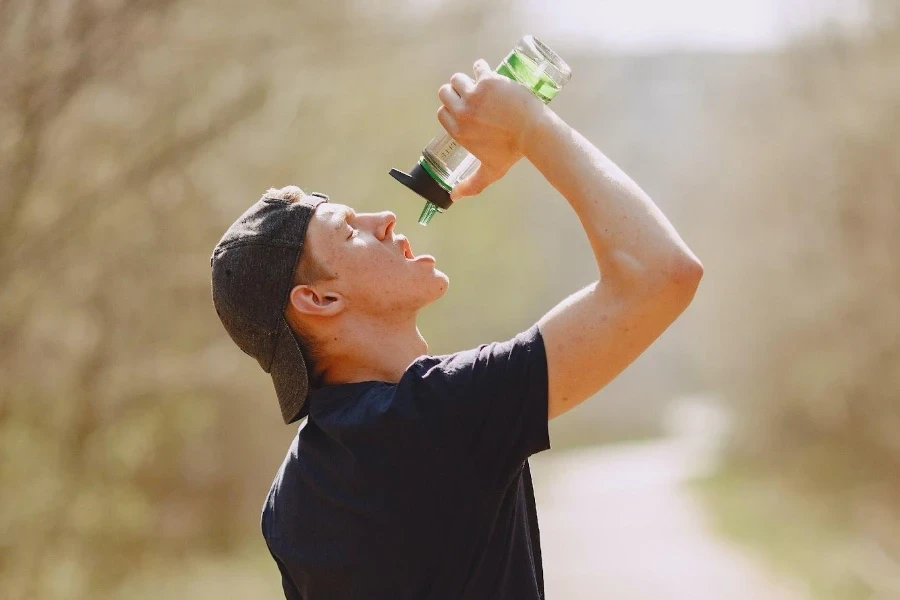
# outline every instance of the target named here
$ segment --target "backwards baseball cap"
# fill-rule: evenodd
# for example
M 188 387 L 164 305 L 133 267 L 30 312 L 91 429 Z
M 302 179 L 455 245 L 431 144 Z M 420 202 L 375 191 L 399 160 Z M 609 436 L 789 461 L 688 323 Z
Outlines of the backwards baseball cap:
M 227 332 L 240 349 L 257 360 L 262 369 L 272 376 L 284 423 L 293 423 L 309 413 L 306 403 L 309 390 L 309 376 L 299 343 L 284 316 L 293 282 L 295 269 L 301 254 L 309 223 L 318 205 L 328 201 L 326 194 L 305 194 L 297 201 L 264 196 L 231 225 L 214 249 L 211 259 L 213 303 Z

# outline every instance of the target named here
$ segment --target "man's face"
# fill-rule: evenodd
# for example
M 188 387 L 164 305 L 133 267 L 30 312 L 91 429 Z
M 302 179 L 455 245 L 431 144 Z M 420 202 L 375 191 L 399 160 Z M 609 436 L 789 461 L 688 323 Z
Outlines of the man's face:
M 435 267 L 435 260 L 431 255 L 413 256 L 407 238 L 394 232 L 395 216 L 392 212 L 368 213 L 357 213 L 351 208 L 342 204 L 324 203 L 318 206 L 309 226 L 306 239 L 313 256 L 334 279 L 327 284 L 344 296 L 346 309 L 375 316 L 401 316 L 405 313 L 417 311 L 442 296 L 448 288 L 449 278 Z

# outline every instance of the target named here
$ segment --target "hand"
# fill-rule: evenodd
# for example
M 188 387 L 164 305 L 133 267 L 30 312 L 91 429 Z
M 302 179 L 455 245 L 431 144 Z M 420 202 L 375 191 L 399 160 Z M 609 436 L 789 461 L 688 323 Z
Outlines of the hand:
M 442 86 L 438 94 L 442 104 L 437 113 L 438 120 L 448 133 L 467 150 L 480 160 L 481 164 L 473 174 L 456 185 L 451 192 L 451 199 L 477 195 L 489 185 L 500 178 L 523 156 L 529 132 L 546 107 L 521 84 L 493 72 L 484 60 L 477 60 L 474 65 L 475 80 L 461 73 L 452 76 L 449 83 Z

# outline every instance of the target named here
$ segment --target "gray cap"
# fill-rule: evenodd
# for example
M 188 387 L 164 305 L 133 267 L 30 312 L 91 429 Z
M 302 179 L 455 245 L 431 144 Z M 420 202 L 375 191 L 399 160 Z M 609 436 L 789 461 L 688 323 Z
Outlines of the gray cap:
M 297 263 L 301 254 L 308 225 L 318 205 L 328 200 L 327 196 L 317 193 L 305 195 L 298 201 L 263 196 L 230 226 L 215 248 L 211 257 L 213 302 L 226 331 L 241 350 L 256 359 L 260 366 L 272 377 L 284 422 L 291 423 L 309 414 L 306 404 L 309 388 L 309 376 L 299 343 L 284 317 Z

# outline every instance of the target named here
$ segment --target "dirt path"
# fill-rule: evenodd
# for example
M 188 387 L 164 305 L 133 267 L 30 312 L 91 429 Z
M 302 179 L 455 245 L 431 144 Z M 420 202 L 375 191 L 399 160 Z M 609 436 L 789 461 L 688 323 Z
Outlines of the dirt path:
M 685 486 L 686 480 L 709 466 L 705 449 L 676 439 L 556 453 L 549 451 L 532 459 L 542 540 L 547 598 L 551 600 L 807 600 L 799 585 L 781 580 L 740 549 L 714 535 L 701 507 Z

